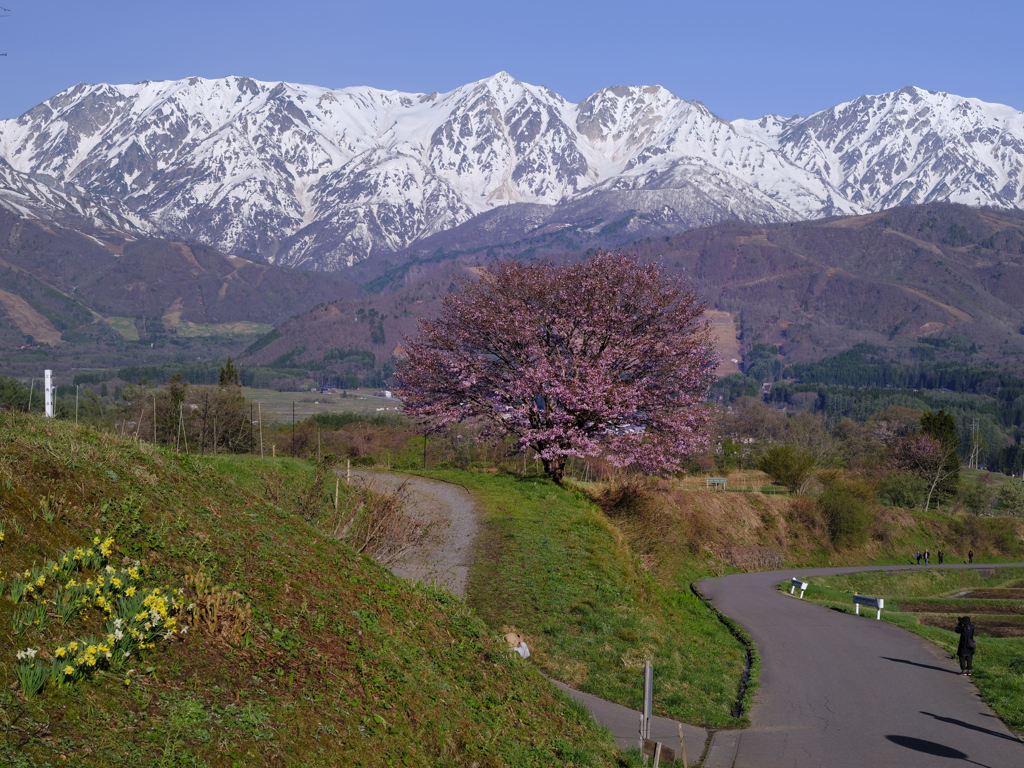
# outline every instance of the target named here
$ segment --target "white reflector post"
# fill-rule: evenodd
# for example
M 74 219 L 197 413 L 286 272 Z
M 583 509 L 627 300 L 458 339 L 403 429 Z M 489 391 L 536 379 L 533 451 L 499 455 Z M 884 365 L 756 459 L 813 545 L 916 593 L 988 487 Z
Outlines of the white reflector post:
M 45 369 L 45 376 L 44 386 L 45 398 L 45 414 L 47 418 L 54 418 L 54 403 L 52 377 L 52 369 Z

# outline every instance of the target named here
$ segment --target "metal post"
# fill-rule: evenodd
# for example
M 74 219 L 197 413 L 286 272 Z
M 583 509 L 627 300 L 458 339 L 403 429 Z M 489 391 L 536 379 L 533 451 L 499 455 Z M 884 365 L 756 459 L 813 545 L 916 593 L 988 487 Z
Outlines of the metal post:
M 426 466 L 427 441 L 427 437 L 425 434 L 424 437 L 423 460 L 423 467 L 425 470 Z
M 250 454 L 253 454 L 254 450 L 253 423 L 253 407 L 250 403 Z
M 208 415 L 208 393 L 205 394 L 204 411 L 202 428 L 201 439 L 201 456 L 205 456 L 205 440 Z
M 79 395 L 80 385 L 76 385 L 76 402 L 75 421 L 76 425 L 78 424 L 79 408 Z
M 292 446 L 291 444 L 293 458 L 296 454 L 295 441 L 295 401 L 293 401 L 292 406 Z
M 31 412 L 32 397 L 34 392 L 34 378 L 30 378 L 30 392 L 27 410 L 28 413 L 32 413 Z
M 644 668 L 643 716 L 644 732 L 644 739 L 650 739 L 650 723 L 652 715 L 653 695 L 653 667 L 650 660 L 646 660 Z
M 265 458 L 264 457 L 263 439 L 262 432 L 261 402 L 258 401 L 257 406 L 260 428 L 259 435 L 260 433 L 261 451 L 261 459 Z

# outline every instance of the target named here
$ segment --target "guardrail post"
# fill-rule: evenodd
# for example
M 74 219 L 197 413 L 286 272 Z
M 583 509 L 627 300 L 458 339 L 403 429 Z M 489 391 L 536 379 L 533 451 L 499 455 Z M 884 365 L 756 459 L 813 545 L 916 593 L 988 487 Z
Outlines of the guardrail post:
M 853 598 L 855 606 L 855 614 L 859 616 L 859 609 L 860 605 L 864 605 L 868 607 L 874 607 L 877 611 L 876 620 L 880 620 L 880 615 L 884 605 L 884 599 L 867 597 L 854 593 Z
M 810 583 L 800 581 L 799 579 L 793 578 L 791 581 L 792 586 L 791 589 L 791 594 L 794 594 L 797 587 L 801 589 L 800 599 L 803 599 L 805 591 L 806 591 Z

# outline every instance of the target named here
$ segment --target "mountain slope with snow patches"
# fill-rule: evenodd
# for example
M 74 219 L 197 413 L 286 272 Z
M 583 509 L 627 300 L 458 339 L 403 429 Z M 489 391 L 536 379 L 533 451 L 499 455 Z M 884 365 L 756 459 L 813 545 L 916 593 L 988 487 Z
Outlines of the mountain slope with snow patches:
M 863 213 L 902 203 L 942 200 L 1016 208 L 1023 207 L 1024 115 L 1007 107 L 913 89 L 859 99 L 804 118 L 725 122 L 699 103 L 682 100 L 659 86 L 606 88 L 576 105 L 549 90 L 500 74 L 441 94 L 407 94 L 364 87 L 333 89 L 232 77 L 119 85 L 77 85 L 13 120 L 0 121 L 0 171 L 51 189 L 74 187 L 138 228 L 291 267 L 336 271 L 372 256 L 395 252 L 497 208 L 524 203 L 545 206 L 552 221 L 580 214 L 610 218 L 632 211 L 680 230 L 733 218 L 764 223 Z

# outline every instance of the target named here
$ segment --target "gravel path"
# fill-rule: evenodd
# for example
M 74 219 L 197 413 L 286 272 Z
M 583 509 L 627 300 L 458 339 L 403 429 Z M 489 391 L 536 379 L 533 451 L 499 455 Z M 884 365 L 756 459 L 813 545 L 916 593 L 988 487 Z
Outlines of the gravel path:
M 465 489 L 456 485 L 409 475 L 401 475 L 382 472 L 352 471 L 353 479 L 393 492 L 404 483 L 418 511 L 428 516 L 442 521 L 440 534 L 432 544 L 414 551 L 390 568 L 392 572 L 401 577 L 439 585 L 460 596 L 465 597 L 468 574 L 472 559 L 473 544 L 478 531 L 477 513 L 474 501 Z M 338 471 L 344 480 L 344 471 Z
M 1024 766 L 1024 745 L 997 719 L 968 678 L 960 677 L 958 663 L 925 639 L 887 623 L 874 620 L 874 611 L 865 611 L 871 618 L 853 616 L 795 599 L 778 591 L 775 586 L 787 579 L 880 570 L 908 570 L 907 566 L 791 570 L 733 575 L 701 581 L 697 587 L 725 614 L 740 623 L 751 635 L 762 658 L 760 682 L 750 716 L 753 727 L 743 731 L 723 731 L 715 734 L 705 762 L 706 768 L 862 768 L 866 766 L 925 768 L 954 764 L 1009 768 Z M 975 667 L 984 667 L 984 643 L 981 639 Z

